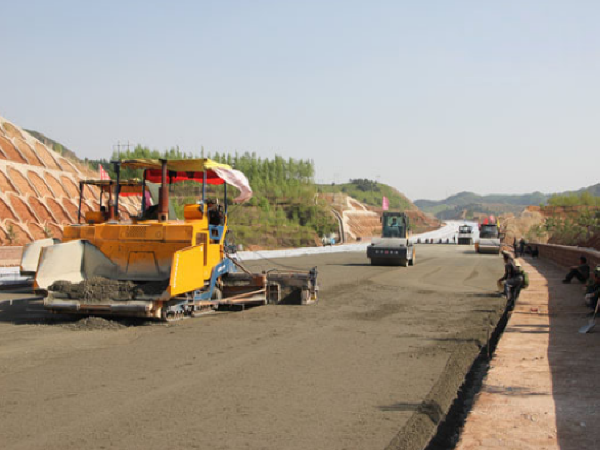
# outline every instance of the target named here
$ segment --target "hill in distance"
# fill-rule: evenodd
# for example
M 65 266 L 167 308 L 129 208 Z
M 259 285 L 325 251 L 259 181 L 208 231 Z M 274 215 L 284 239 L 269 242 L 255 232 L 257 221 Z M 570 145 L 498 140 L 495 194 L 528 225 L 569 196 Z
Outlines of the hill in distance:
M 342 193 L 354 198 L 363 203 L 374 208 L 382 208 L 382 200 L 384 196 L 388 198 L 390 210 L 398 210 L 402 211 L 411 210 L 418 210 L 419 208 L 414 204 L 403 194 L 396 189 L 388 185 L 365 179 L 357 179 L 344 184 L 319 185 L 318 187 L 321 192 L 330 193 Z
M 559 193 L 547 194 L 537 191 L 532 193 L 517 195 L 493 194 L 482 196 L 472 192 L 461 192 L 439 201 L 425 200 L 418 200 L 413 203 L 425 212 L 433 215 L 441 219 L 457 219 L 472 218 L 482 214 L 501 214 L 510 212 L 515 213 L 519 213 L 526 207 L 532 205 L 540 205 L 545 203 L 554 195 L 580 194 L 586 191 L 596 196 L 600 196 L 600 183 L 582 188 L 576 191 L 568 191 Z

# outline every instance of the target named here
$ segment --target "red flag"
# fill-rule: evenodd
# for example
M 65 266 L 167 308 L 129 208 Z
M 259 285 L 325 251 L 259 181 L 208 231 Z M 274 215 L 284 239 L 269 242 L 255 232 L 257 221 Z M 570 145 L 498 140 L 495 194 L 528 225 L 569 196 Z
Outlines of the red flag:
M 110 176 L 109 175 L 105 170 L 102 165 L 99 165 L 100 180 L 110 180 Z
M 389 201 L 387 197 L 383 196 L 382 203 L 382 209 L 385 211 L 389 209 Z

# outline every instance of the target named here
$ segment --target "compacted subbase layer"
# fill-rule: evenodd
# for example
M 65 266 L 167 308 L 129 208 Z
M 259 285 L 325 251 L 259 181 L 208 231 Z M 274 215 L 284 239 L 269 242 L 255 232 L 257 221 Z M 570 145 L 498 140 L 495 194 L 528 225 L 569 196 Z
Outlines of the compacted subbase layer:
M 505 300 L 497 295 L 495 281 L 502 275 L 502 260 L 494 255 L 477 255 L 472 247 L 444 245 L 419 245 L 415 267 L 371 267 L 364 253 L 342 253 L 248 262 L 249 269 L 306 269 L 318 265 L 320 286 L 319 303 L 310 306 L 272 305 L 211 315 L 169 324 L 146 322 L 115 322 L 48 315 L 38 300 L 0 304 L 0 435 L 5 449 L 77 449 L 81 448 L 176 449 L 202 448 L 221 449 L 414 449 L 423 449 L 453 401 L 467 373 L 504 311 Z M 4 299 L 18 296 L 1 293 Z

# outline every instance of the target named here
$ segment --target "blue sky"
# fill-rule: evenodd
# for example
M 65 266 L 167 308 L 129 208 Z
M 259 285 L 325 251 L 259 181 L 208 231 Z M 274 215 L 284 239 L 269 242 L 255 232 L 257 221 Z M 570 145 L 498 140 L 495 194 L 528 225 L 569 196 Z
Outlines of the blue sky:
M 71 2 L 1 1 L 0 115 L 25 128 L 36 129 L 74 149 L 81 157 L 108 157 L 119 139 L 162 149 L 177 145 L 185 151 L 250 151 L 264 156 L 281 155 L 315 160 L 318 180 L 343 182 L 351 178 L 371 178 L 393 185 L 413 199 L 439 199 L 463 190 L 487 193 L 555 192 L 600 183 L 595 159 L 600 142 L 600 1 L 560 1 L 318 1 Z

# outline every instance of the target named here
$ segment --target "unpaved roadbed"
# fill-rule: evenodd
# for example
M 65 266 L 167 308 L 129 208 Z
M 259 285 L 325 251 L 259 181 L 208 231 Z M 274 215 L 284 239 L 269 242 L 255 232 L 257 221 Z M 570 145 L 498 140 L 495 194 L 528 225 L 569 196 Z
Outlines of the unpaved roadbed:
M 469 248 L 452 246 L 418 246 L 418 264 L 412 268 L 371 267 L 362 252 L 288 258 L 275 262 L 304 269 L 318 265 L 321 290 L 319 304 L 308 306 L 263 306 L 241 312 L 221 313 L 171 324 L 124 324 L 77 329 L 79 322 L 45 315 L 37 303 L 0 303 L 0 434 L 5 449 L 78 449 L 82 448 L 173 449 L 205 448 L 218 449 L 358 449 L 423 448 L 440 417 L 446 412 L 464 376 L 502 311 L 504 301 L 493 293 L 503 267 L 498 256 L 476 254 Z M 274 268 L 272 261 L 254 261 L 248 264 L 253 269 Z

